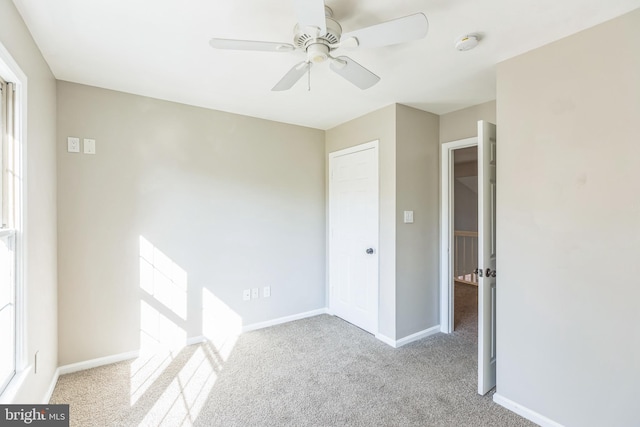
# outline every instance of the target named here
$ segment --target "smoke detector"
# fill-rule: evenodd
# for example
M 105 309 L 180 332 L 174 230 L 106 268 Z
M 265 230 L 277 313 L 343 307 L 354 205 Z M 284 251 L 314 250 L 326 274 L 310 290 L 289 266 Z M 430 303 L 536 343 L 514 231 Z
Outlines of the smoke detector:
M 479 36 L 476 34 L 466 34 L 459 37 L 455 42 L 455 48 L 459 51 L 467 51 L 472 49 L 476 47 L 479 41 Z

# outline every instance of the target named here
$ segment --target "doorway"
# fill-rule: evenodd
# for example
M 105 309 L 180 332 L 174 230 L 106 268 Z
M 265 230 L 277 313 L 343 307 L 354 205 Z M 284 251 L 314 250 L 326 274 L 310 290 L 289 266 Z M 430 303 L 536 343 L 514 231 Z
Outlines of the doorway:
M 441 231 L 440 253 L 441 261 L 441 280 L 440 284 L 441 296 L 441 332 L 450 333 L 455 330 L 455 279 L 477 278 L 478 289 L 477 300 L 478 394 L 484 395 L 496 386 L 496 290 L 496 199 L 497 133 L 495 124 L 480 120 L 478 124 L 478 137 L 444 143 L 441 148 Z M 477 258 L 476 266 L 471 273 L 464 271 L 462 276 L 454 277 L 455 253 L 456 248 L 454 239 L 455 233 L 454 211 L 455 207 L 455 150 L 463 149 L 477 146 L 478 218 L 477 255 L 470 258 Z
M 478 167 L 477 145 L 453 150 L 452 190 L 453 194 L 453 258 L 452 262 L 453 284 L 453 331 L 462 329 L 467 333 L 477 336 L 478 302 L 478 276 L 477 272 L 478 252 Z
M 450 333 L 455 330 L 455 284 L 467 279 L 474 279 L 473 273 L 477 265 L 477 260 L 470 259 L 467 249 L 472 242 L 472 238 L 467 238 L 467 233 L 457 233 L 463 235 L 456 238 L 456 228 L 475 229 L 477 249 L 477 153 L 478 137 L 466 139 L 442 144 L 441 163 L 441 309 L 441 332 Z M 455 218 L 456 202 L 456 187 L 458 187 L 458 196 L 464 192 L 464 203 L 466 204 L 461 211 L 473 211 L 465 216 L 459 215 Z M 468 175 L 466 179 L 456 180 L 455 170 L 467 170 L 461 175 Z M 472 191 L 469 187 L 475 186 L 476 199 L 475 210 L 470 200 Z M 456 258 L 456 240 L 458 240 L 458 250 L 463 246 L 463 251 Z M 475 185 L 471 177 L 474 173 L 476 177 Z M 469 267 L 473 267 L 470 272 L 471 276 L 467 276 Z M 456 156 L 459 165 L 465 164 L 456 168 Z M 466 294 L 473 293 L 468 288 Z M 455 263 L 457 259 L 458 263 L 458 270 Z

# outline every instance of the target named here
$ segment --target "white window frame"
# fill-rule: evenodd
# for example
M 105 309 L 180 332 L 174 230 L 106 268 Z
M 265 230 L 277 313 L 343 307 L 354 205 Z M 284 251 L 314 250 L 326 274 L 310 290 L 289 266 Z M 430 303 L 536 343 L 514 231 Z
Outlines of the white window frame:
M 0 76 L 4 80 L 15 84 L 15 109 L 14 114 L 15 136 L 20 176 L 16 197 L 16 203 L 18 207 L 14 220 L 15 238 L 14 243 L 15 255 L 15 374 L 5 389 L 0 392 L 0 402 L 7 403 L 12 401 L 21 384 L 30 371 L 27 354 L 26 341 L 27 332 L 26 311 L 27 302 L 26 297 L 26 287 L 27 281 L 26 272 L 27 234 L 24 224 L 27 208 L 27 201 L 26 197 L 27 179 L 26 173 L 27 169 L 26 155 L 27 149 L 27 77 L 7 50 L 0 42 Z

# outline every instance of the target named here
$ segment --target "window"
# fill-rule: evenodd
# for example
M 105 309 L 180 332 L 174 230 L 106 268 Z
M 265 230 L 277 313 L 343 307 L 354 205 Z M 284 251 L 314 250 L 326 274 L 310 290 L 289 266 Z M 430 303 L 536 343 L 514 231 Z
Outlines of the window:
M 0 79 L 0 123 L 1 139 L 0 162 L 2 168 L 0 175 L 0 393 L 4 390 L 16 372 L 16 297 L 15 220 L 15 177 L 11 172 L 15 170 L 14 119 L 14 85 Z
M 23 183 L 22 142 L 20 136 L 22 129 L 21 108 L 26 106 L 20 102 L 22 93 L 26 94 L 26 78 L 0 43 L 0 395 L 4 392 L 13 378 L 26 366 L 22 349 L 22 313 L 21 309 L 22 293 L 22 238 L 23 234 L 22 221 L 22 187 Z
M 20 156 L 16 130 L 16 114 L 15 103 L 16 87 L 14 83 L 7 83 L 0 77 L 0 121 L 1 139 L 0 162 L 2 167 L 0 175 L 0 228 L 5 229 L 16 229 L 20 196 L 19 179 L 20 175 L 19 170 L 19 166 Z
M 14 230 L 4 229 L 0 229 L 0 392 L 4 391 L 6 387 L 16 373 L 16 336 L 15 295 L 16 291 L 15 282 L 15 234 Z

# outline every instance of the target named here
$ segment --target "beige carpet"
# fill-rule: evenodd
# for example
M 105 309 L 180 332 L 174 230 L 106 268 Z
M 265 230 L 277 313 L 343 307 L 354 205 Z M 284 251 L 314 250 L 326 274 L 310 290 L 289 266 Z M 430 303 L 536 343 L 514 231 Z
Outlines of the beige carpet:
M 456 331 L 450 335 L 440 334 L 394 349 L 359 329 L 335 317 L 322 315 L 241 335 L 230 352 L 219 351 L 210 344 L 189 346 L 175 354 L 165 353 L 62 376 L 55 389 L 51 403 L 69 403 L 73 426 L 295 426 L 533 426 L 528 421 L 494 403 L 490 397 L 476 394 L 476 375 L 477 287 L 456 284 Z

